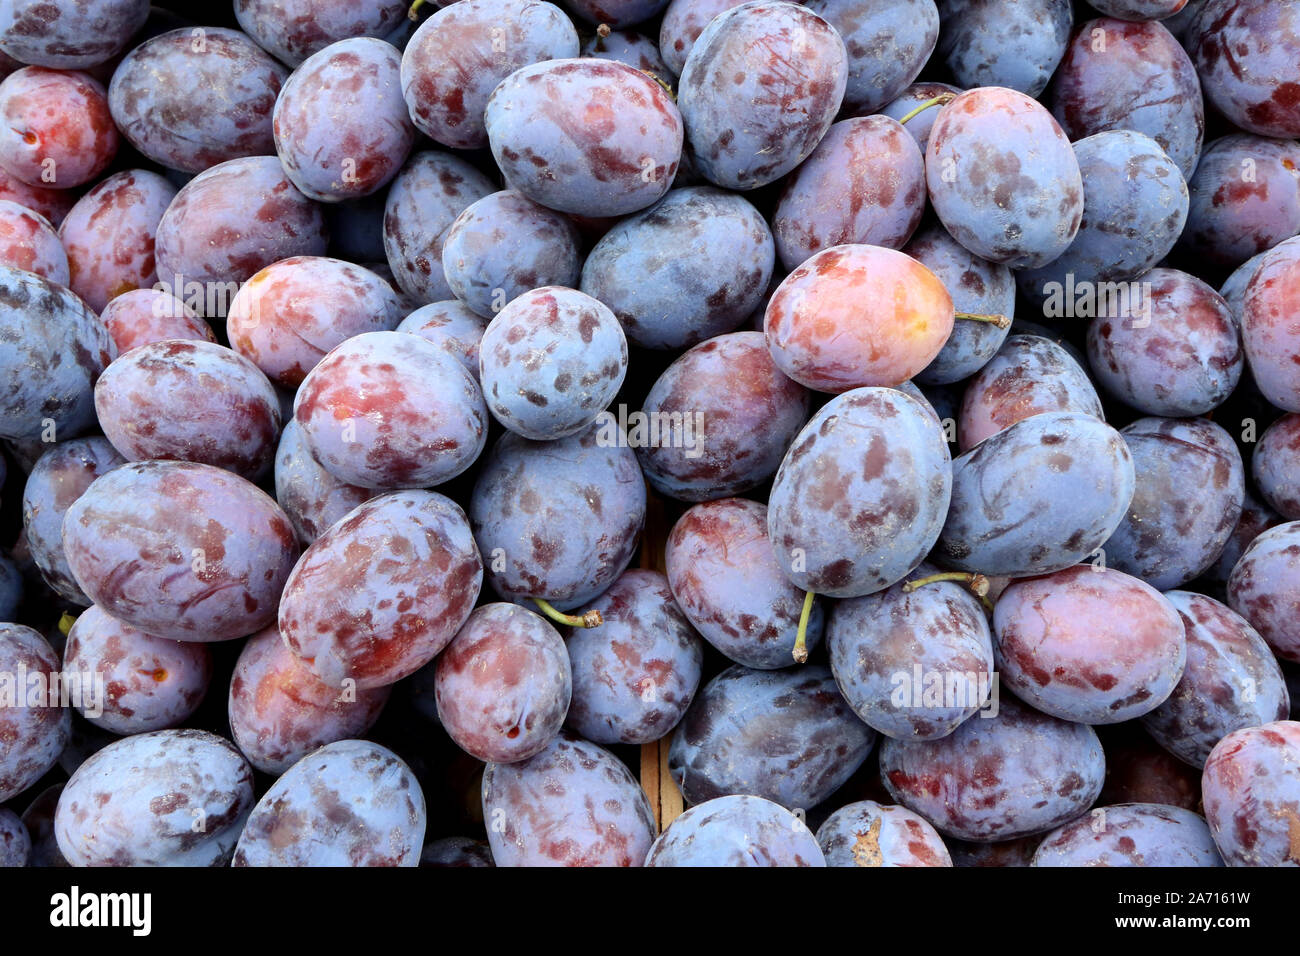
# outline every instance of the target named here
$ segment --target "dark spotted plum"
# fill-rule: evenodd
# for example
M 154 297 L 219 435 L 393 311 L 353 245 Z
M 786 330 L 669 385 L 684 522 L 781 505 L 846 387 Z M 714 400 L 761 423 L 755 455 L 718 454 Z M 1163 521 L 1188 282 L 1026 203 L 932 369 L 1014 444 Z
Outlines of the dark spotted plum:
M 1094 808 L 1089 815 L 1055 830 L 1046 837 L 1036 851 L 1031 865 L 1035 867 L 1215 867 L 1224 865 L 1204 818 L 1188 810 L 1164 805 L 1138 803 Z
M 581 432 L 592 424 L 618 393 L 628 369 L 627 341 L 615 315 L 599 301 L 573 289 L 547 286 L 523 293 L 504 307 L 487 327 L 480 344 L 480 380 L 489 411 L 510 431 L 533 440 L 550 440 Z
M 1103 547 L 1106 563 L 1164 590 L 1181 587 L 1213 566 L 1237 524 L 1244 498 L 1245 477 L 1242 459 L 1234 440 L 1222 427 L 1206 419 L 1144 418 L 1125 427 L 1121 433 L 1132 457 L 1136 476 L 1135 492 L 1123 520 Z
M 516 189 L 534 201 L 561 212 L 603 217 L 624 215 L 649 206 L 664 195 L 674 179 L 682 151 L 683 119 L 667 91 L 649 76 L 619 62 L 586 58 L 555 59 L 516 70 L 491 93 L 483 116 L 493 154 L 509 188 Z
M 299 553 L 290 521 L 271 498 L 253 484 L 229 472 L 203 464 L 174 461 L 149 461 L 124 464 L 100 476 L 66 511 L 63 527 L 64 553 L 74 576 L 88 597 L 109 614 L 152 635 L 176 640 L 215 641 L 243 637 L 274 622 L 280 593 Z
M 738 190 L 752 189 L 775 181 L 806 160 L 827 132 L 845 96 L 849 65 L 844 41 L 835 27 L 808 9 L 778 0 L 755 0 L 719 14 L 702 30 L 682 69 L 678 97 L 696 172 L 715 185 Z
M 727 498 L 699 504 L 687 511 L 673 527 L 666 545 L 667 576 L 676 602 L 700 634 L 729 659 L 752 669 L 775 669 L 791 666 L 804 594 L 788 580 L 777 561 L 768 539 L 767 505 L 740 498 Z M 814 601 L 805 630 L 806 647 L 811 650 L 820 642 L 824 619 L 822 602 Z
M 776 251 L 771 232 L 759 212 L 742 197 L 706 186 L 674 190 L 653 208 L 619 222 L 596 243 L 582 268 L 581 289 L 610 307 L 619 318 L 630 341 L 645 348 L 678 349 L 736 329 L 760 303 L 772 275 Z
M 516 69 L 549 60 L 573 58 L 579 55 L 579 37 L 571 21 L 560 8 L 543 0 L 461 0 L 436 12 L 420 25 L 402 53 L 401 88 L 412 120 L 418 129 L 439 143 L 452 148 L 473 149 L 489 145 L 483 114 L 492 91 Z
M 387 260 L 399 289 L 419 301 L 434 302 L 448 299 L 453 296 L 442 270 L 442 249 L 447 231 L 460 212 L 475 201 L 496 191 L 497 187 L 485 176 L 463 159 L 441 152 L 425 151 L 414 154 L 389 187 L 385 206 L 383 239 Z
M 598 866 L 641 866 L 655 838 L 655 821 L 646 795 L 625 765 L 607 751 L 587 741 L 563 733 L 555 737 L 543 751 L 523 762 L 487 765 L 482 782 L 482 808 L 495 865 L 505 867 L 538 866 L 593 867 Z
M 634 443 L 648 482 L 660 493 L 685 501 L 714 500 L 752 489 L 772 476 L 808 417 L 809 397 L 807 391 L 776 368 L 761 332 L 742 331 L 714 337 L 683 354 L 655 381 L 640 410 L 647 423 L 659 423 L 656 432 Z M 673 424 L 680 419 L 681 429 L 674 434 Z
M 827 863 L 816 839 L 801 818 L 779 805 L 755 795 L 727 795 L 692 807 L 676 818 L 654 843 L 645 861 L 647 867 L 825 867 Z
M 901 806 L 885 805 L 868 800 L 845 805 L 831 815 L 817 831 L 817 840 L 830 867 L 951 867 L 953 863 L 947 848 L 937 831 L 921 816 Z
M 901 582 L 873 595 L 836 602 L 827 618 L 826 637 L 832 671 L 840 691 L 859 718 L 882 735 L 903 739 L 928 740 L 946 736 L 986 704 L 993 682 L 994 656 L 989 626 L 983 608 L 969 590 L 953 582 L 934 582 L 909 593 Z M 935 571 L 924 564 L 909 577 L 914 579 Z
M 1184 625 L 1177 608 L 1149 584 L 1116 570 L 1084 564 L 1043 576 L 1013 582 L 998 599 L 993 613 L 994 645 L 1000 677 L 1020 698 L 1044 713 L 1088 725 L 1119 723 L 1151 712 L 1168 698 L 1182 677 L 1187 655 Z
M 902 250 L 931 271 L 949 291 L 955 309 L 966 313 L 1001 315 L 1014 319 L 1016 285 L 1012 271 L 1005 266 L 987 261 L 971 253 L 952 238 L 940 224 L 934 224 L 915 236 Z M 986 365 L 1006 340 L 1009 330 L 995 323 L 975 321 L 956 321 L 951 333 L 940 351 L 926 367 L 912 377 L 922 386 L 954 383 L 973 375 Z
M 1095 732 L 1086 725 L 1063 721 L 1033 710 L 1008 695 L 1001 696 L 996 716 L 968 720 L 955 733 L 936 741 L 903 741 L 885 738 L 880 754 L 881 775 L 891 798 L 925 818 L 944 835 L 979 843 L 1009 840 L 1060 826 L 1084 814 L 1101 792 L 1105 769 L 1104 753 Z
M 935 559 L 962 571 L 1017 577 L 1063 570 L 1094 553 L 1124 520 L 1136 486 L 1134 460 L 1122 435 L 1093 416 L 1070 412 L 1050 412 L 1025 419 L 984 441 L 952 463 L 952 500 Z
M 81 681 L 82 696 L 73 706 L 92 724 L 116 734 L 128 735 L 171 728 L 187 720 L 199 706 L 207 691 L 212 669 L 210 650 L 203 644 L 180 642 L 154 637 L 114 619 L 98 607 L 91 607 L 79 616 L 69 632 L 63 656 L 64 683 Z M 103 680 L 104 696 L 100 701 L 86 695 L 87 682 Z
M 933 547 L 942 527 L 952 487 L 952 468 L 946 441 L 931 412 L 919 401 L 891 388 L 862 388 L 840 395 L 822 408 L 800 432 L 777 473 L 769 500 L 768 528 L 776 559 L 789 579 L 801 588 L 835 597 L 856 597 L 885 589 L 913 570 Z
M 913 139 L 896 120 L 877 115 L 845 120 L 832 126 L 808 159 L 789 177 L 773 218 L 773 234 L 782 263 L 788 271 L 796 268 L 821 249 L 848 243 L 855 243 L 901 249 L 921 222 L 926 197 L 923 158 Z
M 231 682 L 227 706 L 233 740 L 251 764 L 262 772 L 281 775 L 299 760 L 323 745 L 364 735 L 377 720 L 389 696 L 389 687 L 366 689 L 332 687 L 322 682 L 290 649 L 274 625 L 250 637 L 240 653 Z
M 328 685 L 342 688 L 351 679 L 360 690 L 385 686 L 415 672 L 446 647 L 468 617 L 481 589 L 483 566 L 463 511 L 452 500 L 431 491 L 402 491 L 383 495 L 359 505 L 308 546 L 286 583 L 279 607 L 279 629 L 289 647 Z
M 579 231 L 569 218 L 535 203 L 516 190 L 504 190 L 479 199 L 460 213 L 444 236 L 441 261 L 446 282 L 455 296 L 480 315 L 490 318 L 521 294 L 545 286 L 576 287 L 582 266 Z
M 365 740 L 344 740 L 328 744 L 298 761 L 273 784 L 249 815 L 234 852 L 233 867 L 309 866 L 316 867 L 417 867 L 426 829 L 426 804 L 419 783 L 409 767 L 390 750 Z
M 942 108 L 932 127 L 925 158 L 929 199 L 947 231 L 972 253 L 1015 269 L 1035 268 L 1046 264 L 1065 252 L 1077 234 L 1085 207 L 1080 167 L 1066 134 L 1042 105 L 1019 91 L 989 86 L 966 91 Z
M 254 802 L 252 770 L 236 749 L 225 739 L 204 731 L 184 729 L 139 734 L 116 741 L 89 757 L 72 776 L 59 797 L 53 825 L 59 851 L 72 866 L 225 866 Z
M 626 568 L 635 549 L 645 518 L 647 489 L 635 457 L 618 428 L 601 426 L 548 442 L 535 442 L 509 432 L 500 439 L 485 459 L 470 499 L 469 514 L 491 588 L 504 599 L 540 598 L 567 612 L 602 594 Z
M 372 37 L 356 37 L 332 43 L 303 62 L 284 84 L 273 110 L 273 136 L 277 153 L 291 182 L 306 196 L 319 201 L 336 202 L 372 194 L 388 183 L 399 172 L 417 136 L 400 91 L 401 54 L 389 43 Z
M 427 487 L 443 483 L 468 469 L 486 445 L 487 411 L 478 384 L 452 355 L 421 338 L 396 331 L 379 331 L 353 336 L 329 352 L 304 379 L 295 399 L 294 415 L 314 456 L 327 471 L 346 483 L 381 489 Z
M 1108 130 L 1079 140 L 1072 145 L 1081 169 L 1085 204 L 1083 219 L 1075 239 L 1060 257 L 1040 268 L 1020 272 L 1015 278 L 1025 295 L 1043 306 L 1044 315 L 1066 315 L 1065 298 L 1072 290 L 1088 290 L 1090 283 L 1108 283 L 1138 278 L 1160 262 L 1173 249 L 1187 221 L 1189 202 L 1187 184 L 1177 166 L 1153 139 L 1132 130 Z M 1110 287 L 1101 286 L 1093 290 L 1099 297 L 1108 293 Z M 1073 303 L 1074 315 L 1088 311 Z
M 628 570 L 590 606 L 602 613 L 603 622 L 598 628 L 569 628 L 566 642 L 573 675 L 573 692 L 566 725 L 590 741 L 605 744 L 644 744 L 663 738 L 675 727 L 693 699 L 701 676 L 704 645 L 675 601 L 666 576 L 651 570 Z
M 824 801 L 850 777 L 867 758 L 877 734 L 859 720 L 841 696 L 829 669 L 819 665 L 777 671 L 753 670 L 734 664 L 705 685 L 697 694 L 672 741 L 668 760 L 669 770 L 689 804 L 697 804 L 725 795 L 745 794 L 764 797 L 792 810 L 812 807 Z

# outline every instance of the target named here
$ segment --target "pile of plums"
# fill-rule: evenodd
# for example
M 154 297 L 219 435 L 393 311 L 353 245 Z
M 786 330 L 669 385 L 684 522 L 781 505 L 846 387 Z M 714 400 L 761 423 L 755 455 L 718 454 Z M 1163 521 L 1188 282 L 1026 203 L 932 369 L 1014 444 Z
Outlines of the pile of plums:
M 439 0 L 239 0 L 210 21 L 146 0 L 13 0 L 0 10 L 0 866 L 1300 866 L 1300 449 L 1300 3 L 1279 0 Z

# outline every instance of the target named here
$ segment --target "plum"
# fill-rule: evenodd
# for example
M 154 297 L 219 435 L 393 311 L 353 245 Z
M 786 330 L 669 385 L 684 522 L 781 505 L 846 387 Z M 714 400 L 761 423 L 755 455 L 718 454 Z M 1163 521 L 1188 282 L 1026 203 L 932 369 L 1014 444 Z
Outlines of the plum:
M 276 781 L 252 810 L 235 847 L 233 867 L 307 866 L 318 867 L 417 867 L 426 828 L 426 804 L 420 785 L 408 766 L 389 749 L 364 740 L 342 740 L 323 746 L 296 762 Z
M 252 770 L 236 749 L 225 739 L 201 730 L 181 729 L 140 733 L 118 741 L 93 754 L 78 768 L 60 794 L 53 823 L 59 851 L 73 866 L 225 866 L 254 801 Z

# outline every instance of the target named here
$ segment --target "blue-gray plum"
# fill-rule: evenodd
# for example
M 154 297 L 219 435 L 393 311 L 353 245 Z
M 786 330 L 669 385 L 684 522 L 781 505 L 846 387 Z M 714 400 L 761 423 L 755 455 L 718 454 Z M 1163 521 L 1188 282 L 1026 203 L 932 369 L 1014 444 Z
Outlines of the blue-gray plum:
M 606 304 L 618 316 L 631 343 L 647 348 L 676 350 L 737 328 L 762 300 L 772 274 L 776 250 L 771 232 L 759 212 L 745 198 L 706 185 L 673 190 L 654 207 L 617 223 L 595 244 L 582 268 L 581 290 Z
M 540 598 L 565 611 L 575 609 L 607 589 L 627 566 L 636 547 L 645 518 L 646 487 L 635 456 L 615 424 L 606 422 L 552 442 L 533 442 L 511 433 L 504 435 L 486 457 L 473 489 L 468 510 L 490 587 L 505 600 Z
M 743 794 L 761 796 L 792 810 L 812 807 L 824 801 L 858 769 L 873 747 L 877 734 L 858 719 L 839 692 L 829 668 L 819 665 L 774 671 L 760 671 L 734 664 L 701 688 L 673 739 L 669 753 L 668 768 L 689 803 L 700 803 L 720 796 Z
M 493 858 L 497 866 L 629 867 L 642 865 L 655 837 L 655 822 L 647 797 L 627 767 L 608 750 L 564 732 L 552 740 L 545 750 L 524 761 L 510 764 L 488 764 L 482 780 L 482 808 Z
M 254 802 L 252 769 L 232 744 L 220 737 L 200 730 L 180 729 L 138 734 L 121 739 L 96 752 L 80 765 L 60 794 L 53 822 L 59 851 L 72 866 L 225 866 Z
M 512 300 L 491 320 L 479 344 L 479 376 L 488 410 L 508 431 L 543 442 L 586 430 L 617 395 L 628 369 L 628 342 L 616 317 L 603 303 L 576 289 L 548 285 L 527 291 Z
M 754 795 L 730 795 L 717 798 L 690 808 L 676 818 L 655 842 L 644 863 L 649 867 L 825 867 L 827 863 L 814 835 L 799 817 L 778 804 Z
M 773 552 L 768 535 L 768 506 L 744 498 L 725 498 L 698 504 L 686 511 L 672 528 L 666 544 L 667 577 L 675 600 L 691 623 L 712 646 L 732 661 L 756 669 L 778 669 L 792 665 L 804 596 L 803 592 L 787 579 Z M 824 624 L 823 602 L 814 599 L 804 631 L 804 647 L 810 651 L 820 642 Z
M 1123 520 L 1104 544 L 1106 564 L 1141 578 L 1158 589 L 1175 589 L 1199 576 L 1214 564 L 1237 524 L 1245 492 L 1244 464 L 1234 440 L 1222 427 L 1206 419 L 1143 418 L 1125 427 L 1121 433 L 1132 457 L 1136 478 L 1134 495 Z
M 1190 810 L 1157 804 L 1134 803 L 1094 808 L 1089 815 L 1055 830 L 1046 837 L 1035 852 L 1031 865 L 1035 867 L 1216 867 L 1224 865 L 1204 818 Z
M 946 836 L 979 843 L 1004 841 L 1060 826 L 1084 814 L 1101 792 L 1106 764 L 1100 741 L 1091 727 L 1043 715 L 1005 694 L 1000 697 L 997 715 L 970 719 L 948 737 L 929 742 L 885 739 L 880 752 L 881 777 L 893 800 L 921 815 Z
M 364 740 L 342 740 L 319 748 L 293 765 L 269 789 L 249 815 L 234 852 L 232 866 L 245 867 L 302 866 L 319 867 L 418 867 L 426 825 L 426 804 L 419 784 L 409 767 L 389 749 Z
M 777 473 L 769 499 L 768 528 L 777 561 L 791 581 L 801 588 L 834 597 L 853 597 L 877 592 L 901 579 L 921 562 L 940 536 L 952 489 L 952 465 L 944 435 L 931 411 L 919 401 L 893 388 L 861 388 L 842 394 L 825 405 L 800 432 Z
M 1164 596 L 1180 614 L 1186 631 L 1187 651 L 1184 674 L 1168 700 L 1142 718 L 1144 729 L 1166 749 L 1194 767 L 1201 768 L 1213 747 L 1231 731 L 1287 718 L 1291 707 L 1285 678 L 1269 648 L 1257 631 L 1240 615 L 1212 598 L 1186 591 L 1168 591 Z

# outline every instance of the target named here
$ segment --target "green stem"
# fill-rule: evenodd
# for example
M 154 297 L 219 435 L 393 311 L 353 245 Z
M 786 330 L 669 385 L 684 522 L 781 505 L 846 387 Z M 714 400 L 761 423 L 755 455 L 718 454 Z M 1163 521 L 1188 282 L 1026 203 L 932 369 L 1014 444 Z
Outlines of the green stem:
M 950 93 L 944 93 L 922 103 L 906 114 L 899 121 L 900 124 L 905 124 L 910 120 L 920 113 L 934 106 L 945 105 L 953 100 L 956 94 Z
M 1012 322 L 1008 316 L 999 314 L 988 314 L 961 312 L 954 312 L 955 319 L 962 319 L 970 321 L 975 321 L 993 324 L 1002 329 L 1010 328 Z
M 419 9 L 425 4 L 426 0 L 414 0 L 408 10 L 408 18 L 414 22 L 419 20 Z
M 808 651 L 806 641 L 807 629 L 816 593 L 808 590 L 805 595 L 797 632 L 796 641 L 792 651 L 793 659 L 798 663 L 805 663 L 808 657 Z
M 59 621 L 58 626 L 61 633 L 66 637 L 76 622 L 77 616 L 64 611 Z
M 599 610 L 593 609 L 584 612 L 580 615 L 566 614 L 558 610 L 545 600 L 540 598 L 533 598 L 533 600 L 545 616 L 558 623 L 574 627 L 589 628 L 597 627 L 603 624 L 603 618 Z
M 928 584 L 947 581 L 957 582 L 965 584 L 974 595 L 978 597 L 987 611 L 993 612 L 993 603 L 988 599 L 989 579 L 984 575 L 976 573 L 958 572 L 942 572 L 909 581 L 903 585 L 903 592 L 911 593 Z

